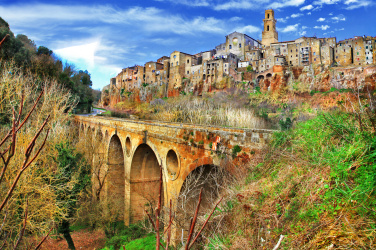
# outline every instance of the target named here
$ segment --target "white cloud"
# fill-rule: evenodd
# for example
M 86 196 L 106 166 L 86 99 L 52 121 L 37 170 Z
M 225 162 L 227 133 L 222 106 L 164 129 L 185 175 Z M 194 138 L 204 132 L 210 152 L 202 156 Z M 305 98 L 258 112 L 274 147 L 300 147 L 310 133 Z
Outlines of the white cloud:
M 261 29 L 257 27 L 250 25 L 242 27 L 239 28 L 236 28 L 235 30 L 241 33 L 249 34 L 260 33 L 261 31 Z
M 278 9 L 291 6 L 295 6 L 296 7 L 301 5 L 305 3 L 305 0 L 280 0 L 282 1 L 274 2 L 268 5 L 268 8 Z
M 292 13 L 291 18 L 296 18 L 304 15 L 300 13 L 296 13 L 298 14 L 293 14 Z
M 338 23 L 340 21 L 346 21 L 346 17 L 344 15 L 340 14 L 340 15 L 333 17 L 331 19 L 334 23 Z
M 333 14 L 334 13 L 329 13 L 329 16 L 332 16 Z
M 241 0 L 235 0 L 230 1 L 214 6 L 214 10 L 220 11 L 221 10 L 240 9 L 248 9 L 257 8 L 259 7 L 257 3 L 249 2 L 251 1 Z
M 235 16 L 231 18 L 230 17 L 229 21 L 239 21 L 243 19 L 242 17 Z
M 308 12 L 307 15 L 311 15 L 311 12 Z
M 317 29 L 326 30 L 331 27 L 328 25 L 322 25 L 320 26 L 316 26 L 313 28 Z
M 290 16 L 288 16 L 284 18 L 277 18 L 277 21 L 282 23 L 286 23 L 289 18 L 290 20 Z
M 90 66 L 93 66 L 95 62 L 95 55 L 97 51 L 100 44 L 100 41 L 94 41 L 90 43 L 74 46 L 67 47 L 55 50 L 54 53 L 73 62 L 78 62 L 82 60 L 83 61 Z
M 298 28 L 299 24 L 294 24 L 296 25 L 289 25 L 283 28 L 277 30 L 280 32 L 285 33 L 292 32 L 296 32 Z
M 325 21 L 325 18 L 320 18 L 317 20 L 317 22 L 321 22 Z
M 291 6 L 299 6 L 303 4 L 304 4 L 305 0 L 282 0 L 278 1 L 272 0 L 231 0 L 227 1 L 220 1 L 220 2 L 216 4 L 212 4 L 214 9 L 214 10 L 221 11 L 228 10 L 232 10 L 239 9 L 237 10 L 250 9 L 263 9 L 268 8 L 279 9 Z
M 302 26 L 303 31 L 304 30 L 308 28 L 307 26 Z
M 208 6 L 211 4 L 208 1 L 204 0 L 181 0 L 177 1 L 171 0 L 156 0 L 154 1 L 163 2 L 171 2 L 175 4 L 181 4 L 193 7 L 199 7 Z
M 299 32 L 300 37 L 301 36 L 304 36 L 308 33 L 305 31 L 301 31 L 303 32 Z
M 320 5 L 329 4 L 327 5 L 335 4 L 339 3 L 341 0 L 317 0 L 312 3 L 315 5 Z
M 369 0 L 345 0 L 344 4 L 347 5 L 346 9 L 350 10 L 362 7 L 366 7 L 369 6 L 374 5 L 374 2 L 373 2 Z
M 312 10 L 314 8 L 313 5 L 310 4 L 310 5 L 305 6 L 300 8 L 301 11 L 308 10 Z

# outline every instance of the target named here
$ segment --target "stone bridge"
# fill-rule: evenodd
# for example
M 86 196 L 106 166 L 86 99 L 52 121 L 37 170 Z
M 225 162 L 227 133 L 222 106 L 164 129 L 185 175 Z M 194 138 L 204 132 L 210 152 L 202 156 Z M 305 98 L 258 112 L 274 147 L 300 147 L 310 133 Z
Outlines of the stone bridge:
M 242 149 L 237 154 L 241 157 L 250 159 L 263 149 L 274 130 L 225 128 L 186 124 L 98 117 L 90 117 L 76 116 L 75 121 L 80 128 L 80 137 L 92 134 L 95 141 L 99 143 L 105 162 L 104 167 L 107 172 L 103 193 L 104 197 L 113 196 L 125 207 L 121 212 L 126 224 L 134 223 L 144 218 L 144 209 L 152 199 L 156 200 L 158 196 L 160 165 L 163 170 L 163 197 L 165 205 L 170 199 L 175 202 L 187 177 L 199 167 L 209 168 L 220 166 L 225 154 L 233 157 L 233 148 Z
M 269 78 L 271 78 L 273 74 L 274 70 L 273 72 L 273 67 L 263 72 L 258 74 L 256 78 L 258 81 L 263 80 Z

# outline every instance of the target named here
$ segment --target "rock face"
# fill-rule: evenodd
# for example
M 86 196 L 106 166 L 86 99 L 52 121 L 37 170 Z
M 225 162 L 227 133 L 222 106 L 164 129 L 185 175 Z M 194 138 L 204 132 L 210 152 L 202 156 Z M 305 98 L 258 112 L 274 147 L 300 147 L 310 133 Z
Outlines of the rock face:
M 310 70 L 306 69 L 302 70 L 300 74 L 298 70 L 293 70 L 294 78 L 303 84 L 309 86 L 309 90 L 322 91 L 320 92 L 328 91 L 332 88 L 341 89 L 351 89 L 365 91 L 371 91 L 375 90 L 376 82 L 376 66 L 360 67 L 353 67 L 341 68 L 343 67 L 327 68 L 329 67 L 324 68 L 319 66 L 319 67 Z
M 372 91 L 376 89 L 376 66 L 342 67 L 331 67 L 320 65 L 313 67 L 312 66 L 298 67 L 274 66 L 272 70 L 273 74 L 269 74 L 257 82 L 262 92 L 280 92 L 286 89 L 303 93 L 314 91 L 326 92 L 333 88 L 338 89 L 351 89 L 363 91 Z M 125 92 L 113 86 L 109 85 L 103 88 L 101 102 L 103 106 L 109 106 L 113 107 L 116 103 L 124 101 L 143 102 L 149 102 L 157 98 L 170 97 L 176 97 L 183 94 L 191 93 L 195 95 L 201 95 L 205 92 L 221 91 L 238 86 L 236 83 L 245 83 L 254 87 L 257 86 L 256 75 L 254 72 L 239 72 L 238 77 L 234 78 L 230 77 L 224 77 L 219 81 L 211 83 L 204 83 L 201 81 L 198 83 L 193 83 L 188 79 L 183 79 L 179 85 L 171 86 L 167 84 L 153 84 L 142 86 L 132 92 Z

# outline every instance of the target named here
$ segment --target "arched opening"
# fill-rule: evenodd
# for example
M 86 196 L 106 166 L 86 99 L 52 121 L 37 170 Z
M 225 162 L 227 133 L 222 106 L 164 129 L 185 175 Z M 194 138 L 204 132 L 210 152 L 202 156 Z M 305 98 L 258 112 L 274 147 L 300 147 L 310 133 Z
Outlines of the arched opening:
M 83 124 L 81 124 L 80 129 L 80 135 L 83 135 L 85 132 L 85 128 Z
M 116 213 L 117 220 L 119 221 L 124 219 L 125 184 L 125 180 L 124 159 L 123 150 L 120 139 L 117 135 L 113 135 L 110 141 L 108 152 L 108 158 L 107 182 L 106 180 L 107 186 L 107 197 L 112 207 L 112 211 Z
M 211 209 L 216 202 L 223 188 L 227 186 L 226 182 L 230 180 L 228 172 L 222 168 L 214 165 L 203 165 L 198 167 L 189 174 L 185 180 L 180 191 L 178 199 L 176 221 L 177 227 L 180 228 L 179 233 L 180 235 L 181 230 L 189 230 L 190 219 L 193 215 L 197 206 L 200 190 L 203 189 L 202 197 L 202 201 L 200 206 L 199 215 L 203 215 L 210 209 Z M 184 231 L 184 237 L 187 237 L 189 231 Z
M 268 78 L 272 77 L 272 75 L 273 74 L 269 73 L 265 76 Z
M 178 157 L 175 151 L 173 150 L 169 150 L 166 157 L 166 163 L 167 169 L 170 179 L 174 180 L 178 177 L 180 168 L 179 166 L 179 162 Z
M 105 168 L 106 159 L 105 158 L 105 147 L 106 145 L 103 139 L 104 139 L 103 135 L 101 131 L 102 130 L 97 130 L 97 132 L 93 141 L 92 148 L 93 157 L 92 168 L 92 174 L 93 182 L 92 180 L 93 186 L 92 184 L 93 192 L 97 200 L 100 200 L 104 195 L 104 186 L 106 178 L 106 174 L 107 172 Z
M 267 31 L 269 31 L 269 25 L 267 25 Z
M 126 144 L 125 142 L 126 148 L 126 153 L 128 157 L 130 156 L 131 148 L 131 142 L 130 137 L 127 137 L 126 140 Z
M 267 14 L 267 18 L 269 19 L 270 18 L 270 14 Z
M 158 161 L 156 156 L 154 152 L 151 147 L 146 144 L 140 144 L 136 150 L 133 157 L 131 166 L 130 183 L 130 223 L 134 223 L 138 221 L 143 219 L 145 215 L 143 210 L 147 209 L 153 212 L 158 202 L 159 192 L 160 169 Z M 163 194 L 163 188 L 161 193 Z M 163 195 L 162 199 L 163 202 Z
M 263 75 L 259 75 L 257 78 L 257 81 L 260 82 L 262 80 L 264 80 L 264 76 Z

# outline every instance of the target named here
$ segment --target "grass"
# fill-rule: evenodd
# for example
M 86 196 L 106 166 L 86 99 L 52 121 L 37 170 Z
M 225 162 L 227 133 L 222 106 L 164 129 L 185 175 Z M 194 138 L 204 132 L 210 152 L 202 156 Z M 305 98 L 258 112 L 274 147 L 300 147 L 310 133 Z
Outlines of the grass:
M 265 248 L 272 249 L 277 242 L 281 234 L 285 236 L 281 249 L 326 248 L 332 245 L 342 249 L 347 248 L 355 249 L 376 248 L 376 138 L 370 120 L 364 115 L 362 119 L 363 132 L 360 130 L 359 123 L 353 114 L 342 112 L 320 113 L 316 118 L 296 124 L 294 128 L 275 133 L 269 150 L 264 157 L 263 163 L 250 167 L 249 173 L 241 190 L 244 200 L 232 208 L 229 217 L 228 231 L 221 234 L 234 240 L 227 246 L 235 246 L 236 242 L 244 240 L 251 249 Z

